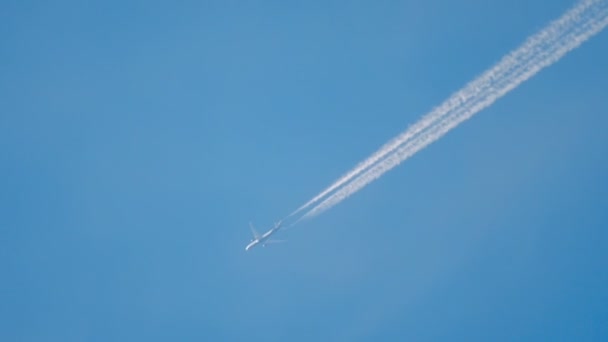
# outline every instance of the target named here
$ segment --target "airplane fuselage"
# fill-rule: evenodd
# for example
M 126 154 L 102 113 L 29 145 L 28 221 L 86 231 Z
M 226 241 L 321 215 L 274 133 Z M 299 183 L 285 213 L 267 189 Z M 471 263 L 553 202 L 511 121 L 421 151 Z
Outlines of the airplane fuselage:
M 260 236 L 260 237 L 255 239 L 248 244 L 245 249 L 247 251 L 253 247 L 259 244 L 263 244 L 261 245 L 264 246 L 265 241 L 273 234 L 280 229 L 280 225 L 278 225 L 276 226 Z

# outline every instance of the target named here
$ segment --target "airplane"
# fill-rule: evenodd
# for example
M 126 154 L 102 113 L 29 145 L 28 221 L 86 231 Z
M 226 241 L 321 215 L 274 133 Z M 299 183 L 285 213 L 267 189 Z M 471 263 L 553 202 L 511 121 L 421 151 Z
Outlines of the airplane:
M 283 240 L 270 240 L 269 237 L 281 228 L 282 221 L 280 221 L 276 223 L 275 222 L 275 226 L 260 236 L 256 231 L 252 223 L 250 221 L 250 227 L 254 237 L 248 245 L 246 246 L 245 250 L 247 251 L 256 245 L 260 244 L 264 247 L 269 243 L 283 242 Z

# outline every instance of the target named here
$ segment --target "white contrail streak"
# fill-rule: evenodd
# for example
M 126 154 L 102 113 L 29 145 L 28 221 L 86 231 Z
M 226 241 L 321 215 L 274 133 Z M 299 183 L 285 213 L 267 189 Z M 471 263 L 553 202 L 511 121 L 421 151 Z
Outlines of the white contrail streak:
M 497 64 L 450 97 L 441 105 L 435 108 L 415 124 L 383 146 L 378 150 L 308 202 L 289 215 L 289 217 L 309 208 L 334 191 L 365 171 L 399 147 L 455 110 L 460 110 L 471 105 L 487 95 L 495 87 L 495 83 L 508 78 L 513 72 L 535 59 L 546 50 L 548 45 L 556 44 L 563 35 L 575 25 L 580 22 L 580 18 L 591 8 L 602 2 L 597 0 L 585 0 L 537 34 L 527 39 L 522 46 L 507 55 Z
M 531 37 L 520 47 L 505 57 L 494 67 L 453 95 L 439 107 L 423 117 L 420 121 L 398 136 L 356 167 L 319 195 L 295 212 L 301 211 L 316 203 L 334 190 L 339 189 L 308 211 L 302 218 L 312 217 L 332 207 L 337 204 L 441 137 L 461 123 L 486 108 L 544 68 L 556 62 L 565 55 L 602 30 L 608 25 L 608 10 L 605 0 L 588 0 L 580 3 L 537 34 Z

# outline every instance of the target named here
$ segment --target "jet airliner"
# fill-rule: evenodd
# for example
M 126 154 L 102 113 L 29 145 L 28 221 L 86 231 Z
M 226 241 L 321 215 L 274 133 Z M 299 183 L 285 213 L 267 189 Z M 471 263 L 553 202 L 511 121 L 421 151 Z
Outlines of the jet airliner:
M 284 242 L 281 240 L 270 240 L 269 237 L 281 228 L 282 221 L 278 221 L 280 222 L 275 223 L 275 226 L 260 236 L 256 231 L 252 223 L 250 221 L 250 226 L 252 233 L 254 237 L 251 241 L 246 247 L 245 250 L 247 251 L 256 245 L 260 244 L 264 247 L 269 243 Z

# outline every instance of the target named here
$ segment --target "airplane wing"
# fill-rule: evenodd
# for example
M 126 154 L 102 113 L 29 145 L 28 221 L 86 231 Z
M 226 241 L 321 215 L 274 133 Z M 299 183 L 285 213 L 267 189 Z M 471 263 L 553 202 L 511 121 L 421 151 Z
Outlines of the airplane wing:
M 250 228 L 255 239 L 258 239 L 260 236 L 256 230 L 255 229 L 252 223 L 250 222 L 249 221 Z
M 274 243 L 282 243 L 288 241 L 286 240 L 278 240 L 274 239 L 272 240 L 267 240 L 263 243 L 265 244 Z

